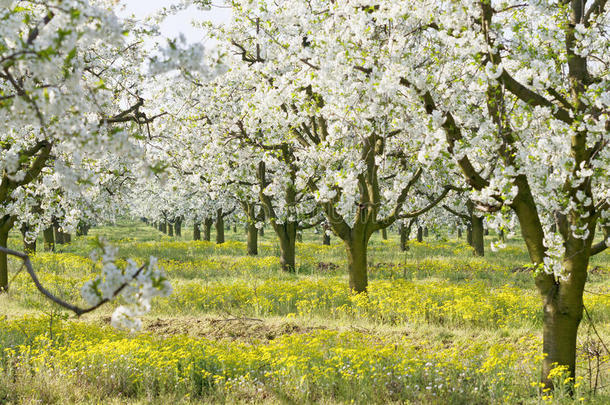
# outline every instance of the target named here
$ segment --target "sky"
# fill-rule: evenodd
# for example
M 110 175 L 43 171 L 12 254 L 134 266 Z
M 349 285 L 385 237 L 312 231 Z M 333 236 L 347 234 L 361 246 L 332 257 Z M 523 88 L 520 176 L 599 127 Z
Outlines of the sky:
M 202 42 L 208 46 L 213 46 L 213 41 L 209 39 L 204 39 L 204 32 L 198 28 L 194 28 L 191 24 L 192 20 L 204 21 L 203 20 L 211 21 L 215 23 L 223 23 L 228 22 L 231 16 L 230 9 L 224 5 L 223 0 L 213 0 L 211 10 L 209 11 L 201 11 L 192 7 L 169 18 L 162 24 L 161 29 L 162 35 L 169 38 L 175 38 L 182 32 L 189 42 Z M 117 10 L 119 15 L 127 18 L 133 14 L 137 18 L 144 18 L 149 15 L 154 13 L 161 8 L 179 2 L 175 0 L 121 0 L 121 3 L 126 7 L 122 10 Z

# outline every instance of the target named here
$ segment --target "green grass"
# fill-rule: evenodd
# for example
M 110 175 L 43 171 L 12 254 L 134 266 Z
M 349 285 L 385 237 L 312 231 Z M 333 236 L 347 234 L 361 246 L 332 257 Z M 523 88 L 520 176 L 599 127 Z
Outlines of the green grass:
M 156 301 L 142 333 L 131 335 L 107 327 L 111 306 L 75 321 L 40 297 L 25 273 L 17 273 L 19 263 L 12 261 L 10 293 L 0 297 L 0 366 L 0 403 L 351 403 L 447 403 L 451 404 L 492 403 L 610 403 L 608 356 L 600 341 L 610 342 L 609 253 L 604 253 L 592 261 L 585 303 L 594 323 L 583 320 L 579 341 L 579 380 L 573 398 L 560 389 L 551 398 L 539 393 L 535 383 L 539 375 L 541 312 L 531 273 L 521 269 L 529 260 L 521 239 L 511 239 L 506 249 L 476 259 L 463 240 L 429 238 L 423 243 L 411 242 L 409 251 L 401 253 L 395 233 L 386 241 L 374 234 L 369 250 L 370 290 L 368 296 L 352 296 L 348 290 L 344 246 L 335 238 L 331 247 L 321 245 L 321 235 L 306 231 L 303 243 L 297 243 L 297 273 L 292 275 L 280 271 L 277 243 L 270 228 L 260 240 L 259 257 L 247 257 L 244 232 L 226 232 L 228 242 L 222 245 L 190 240 L 191 228 L 185 228 L 183 238 L 170 238 L 143 224 L 128 221 L 92 229 L 89 236 L 76 238 L 71 244 L 58 247 L 58 253 L 38 253 L 32 260 L 43 282 L 58 295 L 79 303 L 79 287 L 97 271 L 87 257 L 96 237 L 103 237 L 120 247 L 120 255 L 142 261 L 152 255 L 159 257 L 175 288 L 173 296 Z M 21 247 L 17 233 L 8 241 L 11 248 Z

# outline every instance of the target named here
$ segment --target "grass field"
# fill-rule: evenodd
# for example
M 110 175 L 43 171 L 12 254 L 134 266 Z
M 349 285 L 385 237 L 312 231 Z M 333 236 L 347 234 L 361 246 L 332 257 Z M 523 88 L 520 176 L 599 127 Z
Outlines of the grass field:
M 76 321 L 41 298 L 24 272 L 18 273 L 18 262 L 12 262 L 10 293 L 0 297 L 0 403 L 161 403 L 335 403 L 514 404 L 565 403 L 610 404 L 610 368 L 604 342 L 610 343 L 610 254 L 604 253 L 592 262 L 585 302 L 588 314 L 580 328 L 578 378 L 573 396 L 568 395 L 563 370 L 555 370 L 556 392 L 540 393 L 537 383 L 541 356 L 541 312 L 531 273 L 521 267 L 528 262 L 525 248 L 518 239 L 510 241 L 507 248 L 478 260 L 464 241 L 428 239 L 425 243 L 411 242 L 409 252 L 400 252 L 396 234 L 385 242 L 376 234 L 370 245 L 370 294 L 353 296 L 348 289 L 343 245 L 321 246 L 321 236 L 309 232 L 297 246 L 297 275 L 281 273 L 276 242 L 270 228 L 261 242 L 258 257 L 247 257 L 243 233 L 228 232 L 228 242 L 222 245 L 166 236 L 143 224 L 127 222 L 98 228 L 51 253 L 39 253 L 32 259 L 43 283 L 58 295 L 78 302 L 80 286 L 96 272 L 88 256 L 93 240 L 100 235 L 120 247 L 122 256 L 142 261 L 154 254 L 169 274 L 175 294 L 156 301 L 141 333 L 131 335 L 108 327 L 111 306 Z M 21 243 L 15 233 L 8 246 L 21 249 Z

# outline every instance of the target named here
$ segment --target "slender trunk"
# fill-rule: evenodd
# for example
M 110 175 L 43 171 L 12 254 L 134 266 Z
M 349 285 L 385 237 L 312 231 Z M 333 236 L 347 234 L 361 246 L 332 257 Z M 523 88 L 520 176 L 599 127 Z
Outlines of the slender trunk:
M 409 244 L 409 238 L 411 231 L 411 226 L 405 226 L 405 225 L 401 223 L 400 226 L 400 245 L 401 251 L 408 251 L 409 249 L 408 242 Z
M 252 221 L 248 221 L 247 226 L 247 247 L 248 255 L 254 256 L 258 254 L 258 230 L 255 225 Z
M 484 236 L 488 236 L 489 234 L 489 230 L 488 228 L 484 228 Z
M 160 225 L 159 230 L 165 234 L 167 234 L 167 223 L 166 221 L 162 221 Z
M 423 235 L 424 237 L 428 237 L 429 233 L 429 231 L 427 227 L 424 227 L 423 230 Z
M 326 230 L 324 230 L 323 235 L 323 245 L 328 246 L 330 246 L 331 242 L 331 239 L 330 234 L 328 234 Z
M 461 227 L 458 227 L 457 230 L 457 235 L 458 239 L 461 239 L 462 237 L 462 231 Z
M 360 240 L 362 235 L 358 235 L 357 237 L 345 242 L 348 261 L 349 284 L 351 290 L 356 293 L 366 292 L 368 284 L 367 269 L 367 243 Z
M 381 232 L 382 232 L 382 239 L 384 240 L 388 240 L 388 236 L 387 229 L 385 228 L 383 228 Z
M 70 243 L 72 238 L 70 233 L 62 232 L 63 236 L 64 243 Z
M 221 244 L 225 242 L 225 238 L 224 219 L 222 213 L 222 209 L 218 209 L 217 212 L 216 220 L 215 224 L 216 232 L 216 242 L 217 244 Z
M 504 230 L 501 229 L 499 232 L 499 239 L 503 242 L 507 241 L 506 240 Z
M 52 226 L 48 226 L 50 227 L 45 228 L 43 232 L 44 246 L 44 250 L 47 251 L 55 251 L 55 246 L 54 231 Z
M 8 291 L 8 261 L 7 254 L 3 252 L 0 252 L 0 293 Z M 8 235 L 9 235 L 10 227 L 5 227 L 3 226 L 0 230 L 0 246 L 7 247 Z
M 200 224 L 199 222 L 195 222 L 193 226 L 193 240 L 201 240 L 201 235 Z
M 417 241 L 421 243 L 422 241 L 423 243 L 423 228 L 420 226 L 418 226 L 417 231 Z
M 237 233 L 238 229 L 237 231 L 237 226 L 235 222 L 233 225 L 233 233 Z
M 263 225 L 260 229 L 259 227 L 259 235 L 260 237 L 264 237 L 265 233 L 265 230 Z
M 28 225 L 24 223 L 21 227 L 21 232 L 23 237 L 24 251 L 25 253 L 30 254 L 35 253 L 36 251 L 37 244 L 35 239 L 31 242 L 27 241 L 26 239 L 26 235 L 29 230 L 29 226 Z
M 303 236 L 301 231 L 298 231 L 296 234 L 296 240 L 301 243 L 303 242 Z
M 471 246 L 473 246 L 473 239 L 472 228 L 471 224 L 468 224 L 467 227 L 466 231 L 466 235 L 467 243 Z
M 181 233 L 182 227 L 182 218 L 180 217 L 178 217 L 175 221 L 174 229 L 176 238 L 177 237 L 181 237 L 182 235 L 182 231 Z
M 173 237 L 174 235 L 174 225 L 170 222 L 168 222 L 167 225 L 168 232 L 168 236 Z
M 211 229 L 214 222 L 215 221 L 211 218 L 206 218 L 204 221 L 204 232 L 203 239 L 206 241 L 211 241 Z
M 474 255 L 480 257 L 484 256 L 484 239 L 483 218 L 477 216 L 473 213 L 471 217 L 472 229 L 472 245 L 474 248 Z

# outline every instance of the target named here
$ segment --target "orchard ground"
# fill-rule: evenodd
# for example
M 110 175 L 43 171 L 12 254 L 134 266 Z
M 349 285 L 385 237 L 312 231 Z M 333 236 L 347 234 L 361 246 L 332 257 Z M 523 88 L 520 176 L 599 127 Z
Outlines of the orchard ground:
M 43 299 L 17 261 L 11 262 L 11 292 L 0 297 L 0 403 L 420 403 L 432 404 L 543 403 L 610 404 L 610 360 L 607 346 L 610 342 L 610 256 L 607 252 L 592 258 L 585 298 L 586 313 L 579 331 L 578 375 L 573 395 L 569 395 L 563 369 L 554 370 L 555 392 L 539 392 L 542 313 L 525 249 L 518 237 L 509 241 L 507 248 L 476 259 L 466 242 L 432 235 L 423 243 L 411 242 L 409 252 L 400 252 L 398 236 L 391 232 L 389 241 L 375 234 L 369 246 L 370 283 L 368 296 L 349 294 L 344 246 L 335 237 L 331 246 L 321 245 L 322 235 L 306 232 L 302 243 L 297 243 L 297 275 L 281 272 L 275 236 L 270 228 L 259 244 L 259 257 L 246 256 L 245 231 L 227 232 L 228 243 L 220 244 L 190 240 L 190 228 L 183 229 L 183 238 L 171 238 L 144 224 L 125 221 L 117 225 L 92 229 L 89 236 L 75 238 L 71 244 L 58 246 L 57 253 L 38 252 L 33 261 L 43 283 L 60 296 L 78 302 L 80 286 L 96 274 L 88 255 L 98 235 L 119 246 L 122 256 L 144 261 L 151 255 L 157 256 L 171 279 L 174 295 L 154 302 L 152 311 L 144 320 L 144 332 L 133 334 L 116 331 L 109 326 L 110 306 L 75 321 Z M 17 232 L 9 241 L 9 247 L 22 249 Z

